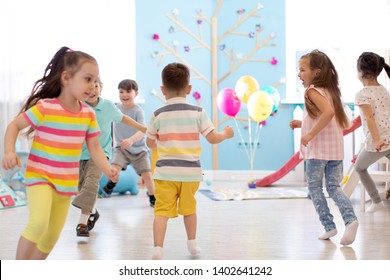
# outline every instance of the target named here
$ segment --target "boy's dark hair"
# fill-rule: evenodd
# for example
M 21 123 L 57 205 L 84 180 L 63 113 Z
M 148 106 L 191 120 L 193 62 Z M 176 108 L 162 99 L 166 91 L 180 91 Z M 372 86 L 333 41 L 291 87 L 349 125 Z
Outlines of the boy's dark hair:
M 133 90 L 137 92 L 138 90 L 138 83 L 137 85 L 136 81 L 129 79 L 125 79 L 121 81 L 118 86 L 118 89 L 122 89 L 128 91 L 129 91 Z
M 183 64 L 179 63 L 171 63 L 167 65 L 166 65 L 162 72 L 162 80 L 163 86 L 169 90 L 176 91 L 180 91 L 184 89 L 189 85 L 190 79 L 190 72 L 188 68 L 188 67 Z

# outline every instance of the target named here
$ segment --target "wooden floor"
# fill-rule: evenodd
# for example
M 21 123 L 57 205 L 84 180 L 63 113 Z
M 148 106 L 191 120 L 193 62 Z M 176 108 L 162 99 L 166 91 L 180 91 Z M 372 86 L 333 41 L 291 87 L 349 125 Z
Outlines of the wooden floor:
M 192 259 L 209 260 L 354 260 L 390 260 L 390 201 L 386 201 L 386 210 L 372 214 L 360 212 L 359 199 L 360 190 L 356 189 L 351 198 L 360 223 L 357 238 L 351 246 L 341 246 L 339 242 L 345 229 L 340 215 L 332 200 L 329 200 L 329 205 L 334 216 L 339 233 L 330 241 L 321 241 L 316 238 L 324 232 L 310 200 L 306 198 L 296 199 L 271 199 L 236 201 L 214 201 L 197 192 L 198 208 L 198 241 L 202 251 L 200 256 L 193 258 L 187 252 L 185 231 L 181 217 L 169 220 L 163 257 L 168 260 L 188 260 Z M 150 260 L 153 250 L 152 224 L 153 220 L 153 210 L 149 205 L 144 189 L 136 196 L 124 195 L 98 200 L 97 206 L 101 216 L 89 238 L 76 237 L 75 229 L 79 216 L 79 210 L 71 206 L 69 216 L 59 241 L 48 259 L 55 260 Z M 1 230 L 0 247 L 0 260 L 14 260 L 18 238 L 28 219 L 28 208 L 24 206 L 0 210 L 0 226 Z

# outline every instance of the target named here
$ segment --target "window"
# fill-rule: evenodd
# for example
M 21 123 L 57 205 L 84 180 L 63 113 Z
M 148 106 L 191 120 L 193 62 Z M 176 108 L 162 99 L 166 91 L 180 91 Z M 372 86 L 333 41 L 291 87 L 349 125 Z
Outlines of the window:
M 390 0 L 361 0 L 349 1 L 329 0 L 325 1 L 303 0 L 285 0 L 286 8 L 286 95 L 287 102 L 302 101 L 303 89 L 300 82 L 297 78 L 298 60 L 301 55 L 315 49 L 319 49 L 325 52 L 332 60 L 339 74 L 340 84 L 344 102 L 353 102 L 355 94 L 361 88 L 361 84 L 357 78 L 356 63 L 358 56 L 365 51 L 372 51 L 389 59 L 390 39 L 386 32 L 390 24 Z M 382 73 L 379 81 L 382 85 L 389 87 L 387 74 Z
M 96 58 L 99 64 L 101 77 L 104 84 L 103 97 L 114 100 L 118 99 L 117 85 L 122 78 L 135 78 L 135 0 L 117 0 L 113 1 L 103 0 L 69 0 L 60 2 L 48 0 L 0 0 L 0 18 L 2 43 L 0 47 L 0 71 L 2 82 L 1 91 L 9 93 L 5 97 L 13 99 L 24 100 L 31 90 L 33 83 L 43 75 L 43 71 L 50 59 L 60 47 L 67 46 L 75 50 L 81 50 L 90 54 Z
M 7 125 L 19 111 L 21 105 L 29 95 L 34 82 L 43 76 L 44 70 L 51 58 L 60 47 L 67 46 L 75 50 L 81 50 L 90 54 L 96 58 L 99 64 L 101 77 L 104 84 L 103 97 L 115 101 L 119 100 L 117 86 L 120 80 L 126 78 L 135 78 L 135 0 L 82 0 L 53 1 L 49 0 L 0 0 L 0 97 L 0 136 L 2 140 Z M 23 151 L 29 146 L 24 137 L 20 145 Z M 0 158 L 4 150 L 0 149 Z

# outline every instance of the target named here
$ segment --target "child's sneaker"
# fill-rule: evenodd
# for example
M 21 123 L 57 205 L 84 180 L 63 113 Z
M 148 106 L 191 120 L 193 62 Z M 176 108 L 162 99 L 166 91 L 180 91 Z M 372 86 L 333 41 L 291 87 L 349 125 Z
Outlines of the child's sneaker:
M 187 246 L 188 250 L 192 256 L 196 256 L 200 254 L 201 250 L 198 246 L 197 243 L 198 242 L 194 239 L 192 240 L 187 240 Z
M 327 240 L 336 235 L 337 233 L 337 229 L 333 229 L 333 230 L 328 231 L 323 234 L 322 235 L 318 237 L 318 239 L 323 240 Z
M 366 212 L 371 213 L 372 213 L 385 209 L 385 206 L 382 200 L 381 202 L 377 203 L 372 202 L 370 206 L 367 208 Z
M 156 199 L 154 195 L 150 195 L 148 194 L 150 205 L 152 207 L 156 206 L 155 205 Z
M 90 215 L 88 220 L 87 225 L 88 231 L 90 231 L 94 228 L 95 224 L 99 218 L 100 217 L 99 213 L 96 208 L 95 212 L 96 211 L 95 213 Z
M 76 228 L 76 232 L 77 236 L 84 237 L 89 237 L 89 233 L 87 225 L 83 224 L 78 224 Z
M 163 258 L 163 248 L 158 246 L 157 246 L 155 247 L 154 248 L 154 252 L 152 256 L 152 260 L 162 260 Z
M 356 237 L 357 231 L 359 224 L 357 220 L 356 220 L 354 221 L 353 221 L 349 224 L 346 227 L 345 232 L 341 240 L 340 239 L 340 244 L 344 245 L 348 245 L 352 244 Z
M 113 191 L 114 190 L 110 189 L 106 186 L 105 186 L 102 188 L 102 192 L 101 196 L 104 198 L 109 198 L 111 195 Z

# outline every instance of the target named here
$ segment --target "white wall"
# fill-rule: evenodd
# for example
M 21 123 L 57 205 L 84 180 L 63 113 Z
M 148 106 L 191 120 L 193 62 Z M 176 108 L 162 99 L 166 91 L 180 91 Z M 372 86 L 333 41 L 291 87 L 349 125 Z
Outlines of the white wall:
M 129 78 L 135 79 L 135 0 L 69 0 L 65 1 L 53 0 L 0 0 L 0 140 L 0 159 L 3 153 L 3 139 L 6 127 L 20 109 L 20 105 L 30 94 L 33 85 L 36 80 L 42 77 L 45 68 L 56 51 L 63 46 L 67 46 L 75 50 L 80 50 L 88 53 L 95 57 L 99 63 L 101 77 L 104 84 L 103 97 L 116 101 L 118 97 L 117 85 L 122 79 Z M 22 147 L 29 146 L 22 143 Z
M 345 101 L 353 101 L 356 93 L 361 87 L 356 74 L 356 62 L 359 55 L 365 51 L 373 51 L 385 57 L 385 51 L 390 49 L 390 38 L 386 31 L 390 25 L 390 0 L 358 0 L 350 1 L 328 0 L 324 1 L 316 0 L 285 0 L 286 6 L 286 81 L 288 99 L 300 98 L 303 96 L 297 93 L 296 87 L 297 65 L 296 51 L 306 51 L 318 48 L 326 52 L 332 60 L 339 74 L 341 90 Z M 383 85 L 388 86 L 388 78 L 383 75 L 380 80 Z

